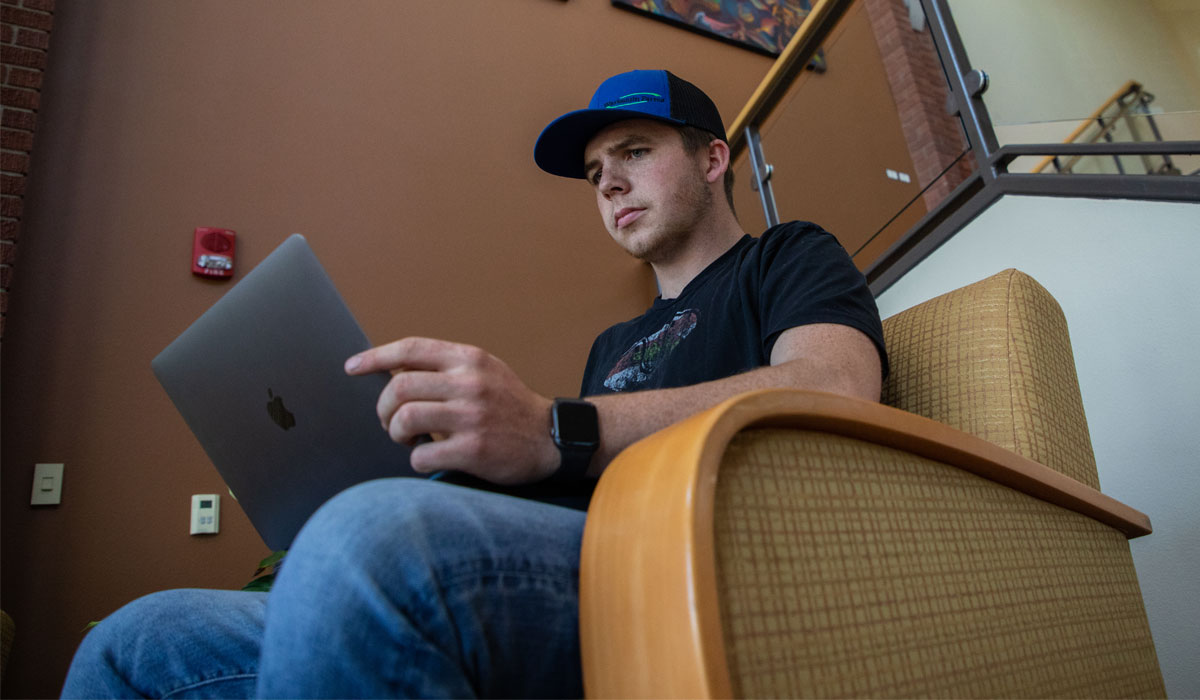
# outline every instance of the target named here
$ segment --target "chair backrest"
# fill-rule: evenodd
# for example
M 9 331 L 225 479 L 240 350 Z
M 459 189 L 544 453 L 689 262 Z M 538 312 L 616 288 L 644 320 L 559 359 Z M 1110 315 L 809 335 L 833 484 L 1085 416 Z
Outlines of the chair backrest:
M 1011 268 L 971 285 L 959 288 L 894 315 L 884 321 L 884 332 L 892 371 L 882 390 L 885 404 L 939 421 L 1015 452 L 1097 489 L 1099 482 L 1065 318 L 1056 300 L 1034 278 Z
M 727 662 L 734 696 L 1059 696 L 1110 697 L 1163 696 L 1164 690 L 1126 538 L 1101 523 L 929 459 L 852 438 L 763 429 L 743 431 L 732 439 L 722 460 L 715 515 L 716 566 Z M 908 309 L 883 322 L 891 367 L 882 402 L 965 431 L 1098 489 L 1097 473 L 1064 313 L 1049 292 L 1023 272 L 1008 270 Z

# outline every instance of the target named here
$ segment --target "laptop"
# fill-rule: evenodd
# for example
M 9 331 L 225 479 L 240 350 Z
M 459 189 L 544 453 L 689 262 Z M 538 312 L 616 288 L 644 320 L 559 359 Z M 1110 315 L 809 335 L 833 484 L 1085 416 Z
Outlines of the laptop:
M 321 504 L 345 488 L 376 477 L 419 476 L 409 465 L 409 448 L 391 441 L 374 412 L 378 396 L 391 377 L 386 373 L 356 377 L 345 375 L 342 365 L 351 355 L 372 347 L 302 235 L 290 236 L 153 360 L 152 370 L 266 544 L 273 550 L 287 549 L 305 521 Z

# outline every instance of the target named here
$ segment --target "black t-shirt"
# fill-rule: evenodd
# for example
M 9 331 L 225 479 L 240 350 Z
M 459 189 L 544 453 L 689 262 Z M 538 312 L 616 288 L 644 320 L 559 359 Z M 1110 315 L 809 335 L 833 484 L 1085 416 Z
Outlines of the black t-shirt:
M 674 300 L 657 298 L 643 316 L 607 329 L 593 344 L 581 386 L 581 396 L 686 386 L 730 376 L 770 364 L 770 353 L 780 333 L 791 328 L 812 323 L 833 323 L 857 328 L 876 344 L 885 377 L 888 365 L 877 307 L 864 278 L 832 234 L 809 222 L 792 222 L 773 227 L 756 239 L 747 235 L 693 279 Z
M 885 377 L 888 365 L 877 308 L 865 280 L 836 238 L 813 223 L 793 222 L 773 227 L 756 239 L 747 235 L 693 279 L 675 299 L 657 299 L 642 316 L 607 329 L 593 343 L 583 378 L 581 396 L 686 386 L 726 377 L 769 364 L 771 351 L 778 336 L 788 328 L 815 323 L 833 323 L 853 327 L 865 333 L 876 345 Z M 586 511 L 596 480 L 592 478 L 568 485 L 545 482 L 513 487 L 501 487 L 464 475 L 445 472 L 443 480 Z

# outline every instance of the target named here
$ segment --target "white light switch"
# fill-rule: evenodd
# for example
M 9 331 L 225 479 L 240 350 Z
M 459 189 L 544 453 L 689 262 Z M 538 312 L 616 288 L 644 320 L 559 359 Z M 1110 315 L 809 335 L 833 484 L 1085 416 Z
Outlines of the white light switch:
M 219 510 L 220 495 L 214 494 L 198 494 L 192 496 L 190 534 L 215 534 L 219 532 Z
M 51 505 L 60 504 L 64 464 L 60 463 L 37 463 L 35 468 L 31 498 L 31 505 Z

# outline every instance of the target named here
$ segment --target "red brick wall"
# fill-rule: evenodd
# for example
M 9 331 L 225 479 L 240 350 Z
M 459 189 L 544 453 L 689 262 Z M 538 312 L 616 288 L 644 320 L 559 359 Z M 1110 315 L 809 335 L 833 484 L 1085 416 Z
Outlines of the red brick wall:
M 864 0 L 878 44 L 910 153 L 917 171 L 915 175 L 921 187 L 930 186 L 923 197 L 927 208 L 932 209 L 972 172 L 973 162 L 964 157 L 939 180 L 935 181 L 938 175 L 962 153 L 966 145 L 957 117 L 946 114 L 945 107 L 948 91 L 944 74 L 928 31 L 913 31 L 904 0 Z
M 2 107 L 0 124 L 0 227 L 0 339 L 4 333 L 16 247 L 20 234 L 26 176 L 36 128 L 36 118 L 53 20 L 54 0 L 0 0 L 0 50 L 2 54 L 2 74 L 0 78 L 0 92 Z

